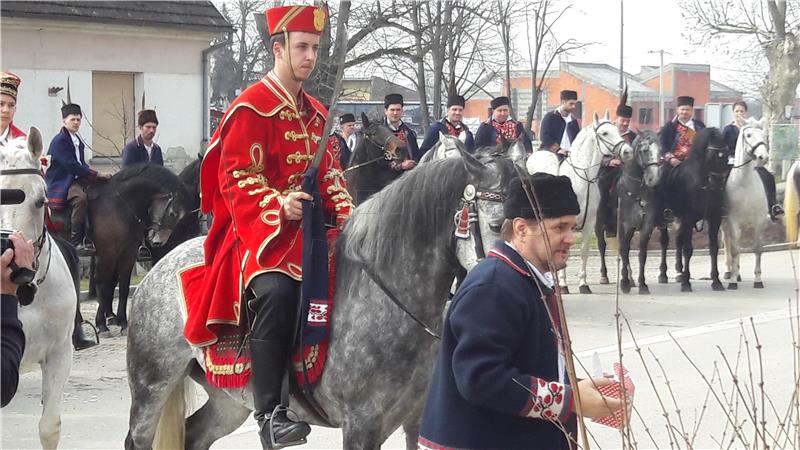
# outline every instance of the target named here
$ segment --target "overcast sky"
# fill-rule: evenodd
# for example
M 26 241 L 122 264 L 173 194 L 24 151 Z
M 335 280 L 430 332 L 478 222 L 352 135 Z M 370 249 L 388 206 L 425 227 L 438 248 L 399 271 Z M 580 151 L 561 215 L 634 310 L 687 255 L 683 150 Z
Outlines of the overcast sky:
M 716 55 L 714 50 L 692 45 L 685 36 L 689 30 L 684 26 L 680 8 L 676 0 L 624 0 L 624 70 L 635 75 L 642 65 L 659 65 L 659 56 L 647 52 L 663 49 L 673 55 L 665 55 L 664 63 L 684 63 L 711 64 L 711 78 L 724 83 L 732 83 L 736 78 L 736 71 L 743 69 L 735 62 Z M 557 33 L 562 39 L 573 38 L 581 42 L 594 42 L 598 43 L 568 58 L 572 61 L 606 63 L 615 67 L 619 67 L 619 50 L 620 0 L 571 0 L 572 8 L 561 20 Z M 517 39 L 525 39 L 525 29 L 521 27 Z M 527 56 L 527 47 L 523 50 Z

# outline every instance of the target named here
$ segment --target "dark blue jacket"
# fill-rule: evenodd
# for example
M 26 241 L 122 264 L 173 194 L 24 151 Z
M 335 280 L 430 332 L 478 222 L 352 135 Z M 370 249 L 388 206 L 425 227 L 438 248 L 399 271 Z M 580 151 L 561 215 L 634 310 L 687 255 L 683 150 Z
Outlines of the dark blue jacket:
M 4 408 L 12 399 L 16 393 L 18 385 L 20 364 L 25 348 L 25 336 L 23 331 L 22 324 L 18 318 L 18 301 L 15 296 L 3 293 L 0 305 L 0 340 L 2 348 L 2 365 L 0 373 L 2 377 L 2 395 L 1 404 Z
M 538 399 L 513 380 L 518 381 L 543 396 L 558 385 L 563 389 L 560 400 L 564 406 L 558 416 L 563 422 L 571 419 L 572 389 L 558 382 L 558 350 L 556 336 L 533 275 L 521 256 L 502 241 L 497 241 L 492 253 L 469 272 L 453 300 L 446 317 L 441 344 L 421 423 L 420 442 L 429 446 L 468 449 L 568 449 L 567 440 L 557 426 L 545 419 L 526 417 Z M 552 292 L 542 285 L 546 297 Z M 567 429 L 573 430 L 573 423 L 567 423 Z M 539 379 L 546 387 L 540 387 Z
M 677 123 L 677 117 L 663 126 L 659 134 L 661 146 L 661 156 L 662 156 L 673 151 L 678 142 Z M 706 128 L 705 124 L 701 121 L 695 118 L 694 121 L 694 128 L 696 132 Z
M 429 150 L 435 146 L 439 141 L 439 132 L 446 135 L 450 133 L 447 124 L 445 123 L 447 119 L 442 119 L 442 120 L 431 125 L 426 134 L 425 138 L 419 148 L 420 158 Z M 473 135 L 467 126 L 468 125 L 461 123 L 466 135 L 465 145 L 468 152 L 473 152 L 475 147 L 475 143 Z
M 540 128 L 541 148 L 543 149 L 550 150 L 550 146 L 555 143 L 560 146 L 565 127 L 567 128 L 567 134 L 572 144 L 580 131 L 580 125 L 577 119 L 571 121 L 567 127 L 566 120 L 560 114 L 555 111 L 551 111 L 546 114 L 542 120 Z
M 489 121 L 481 123 L 475 135 L 475 144 L 476 148 L 488 146 L 493 146 L 497 145 L 497 131 L 491 123 L 493 119 L 489 119 Z M 528 152 L 532 152 L 532 142 L 527 132 L 525 132 L 523 124 L 520 122 L 516 122 L 516 137 L 518 138 L 522 135 L 523 144 Z
M 737 142 L 740 130 L 735 124 L 729 124 L 723 128 L 723 135 L 726 143 L 731 152 L 735 152 Z
M 84 157 L 85 145 L 81 139 L 79 146 L 80 159 L 76 158 L 75 148 L 69 132 L 63 126 L 61 130 L 52 140 L 48 151 L 50 158 L 49 166 L 46 172 L 46 177 L 49 207 L 56 210 L 63 209 L 66 205 L 69 188 L 75 179 L 83 179 L 90 180 L 95 178 L 97 173 L 86 164 Z
M 127 144 L 123 149 L 122 154 L 122 167 L 124 168 L 137 163 L 149 163 L 164 166 L 161 148 L 158 144 L 154 143 L 153 144 L 152 152 L 148 160 L 148 154 L 143 142 L 141 135 Z
M 416 134 L 405 122 L 401 122 L 400 128 L 395 132 L 388 123 L 388 120 L 384 118 L 384 124 L 397 136 L 402 140 L 407 141 L 408 155 L 418 163 L 421 157 Z M 405 133 L 405 136 L 401 137 L 401 133 Z

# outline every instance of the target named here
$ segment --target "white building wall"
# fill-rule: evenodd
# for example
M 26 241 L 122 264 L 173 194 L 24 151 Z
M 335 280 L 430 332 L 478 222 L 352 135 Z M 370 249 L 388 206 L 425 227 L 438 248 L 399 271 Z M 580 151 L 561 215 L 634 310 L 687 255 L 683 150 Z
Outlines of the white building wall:
M 60 129 L 61 119 L 60 110 L 62 99 L 66 100 L 66 82 L 69 75 L 72 101 L 81 105 L 86 119 L 92 121 L 92 71 L 134 73 L 136 110 L 140 110 L 142 92 L 146 93 L 146 106 L 156 109 L 160 124 L 156 140 L 164 151 L 172 147 L 183 147 L 190 157 L 201 151 L 203 106 L 202 93 L 202 50 L 209 46 L 212 34 L 205 32 L 97 24 L 38 21 L 3 17 L 0 23 L 0 41 L 3 70 L 11 70 L 22 78 L 15 122 L 21 129 L 34 125 L 40 128 L 47 143 Z M 87 123 L 82 128 L 84 140 L 91 146 L 92 134 Z M 48 88 L 54 86 L 65 87 L 56 97 L 48 97 Z

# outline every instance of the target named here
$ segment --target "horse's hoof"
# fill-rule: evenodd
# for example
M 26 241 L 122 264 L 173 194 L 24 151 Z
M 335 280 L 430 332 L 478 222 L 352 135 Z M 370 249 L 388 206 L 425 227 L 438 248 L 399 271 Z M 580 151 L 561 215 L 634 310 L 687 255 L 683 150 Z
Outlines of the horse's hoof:
M 692 284 L 686 283 L 681 285 L 681 292 L 691 292 L 693 291 L 691 285 Z
M 127 336 L 127 326 L 126 328 L 122 328 L 120 331 L 120 336 Z
M 727 289 L 730 290 L 738 290 L 738 283 L 734 282 L 730 282 L 728 285 Z
M 737 282 L 741 282 L 742 280 L 741 275 L 737 275 Z
M 759 282 L 761 281 L 757 282 L 754 282 L 753 287 L 759 289 L 765 288 L 763 282 Z
M 665 274 L 661 274 L 658 278 L 658 283 L 661 284 L 667 284 L 668 282 L 668 278 Z
M 631 289 L 631 287 L 629 283 L 621 283 L 620 288 L 623 293 L 630 293 Z
M 610 284 L 609 280 L 607 276 L 601 276 L 599 284 L 603 285 L 607 285 Z
M 560 289 L 561 294 L 570 294 L 568 286 L 561 286 Z
M 650 295 L 650 291 L 648 286 L 646 284 L 642 283 L 639 287 L 639 295 Z
M 115 316 L 109 316 L 106 320 L 108 325 L 119 325 L 118 323 L 117 316 L 113 315 Z
M 580 294 L 592 294 L 592 292 L 589 286 L 587 285 L 581 285 L 580 287 L 579 285 L 579 290 Z
M 725 291 L 725 289 L 721 282 L 717 281 L 716 281 L 712 283 L 712 290 L 715 291 Z
M 725 272 L 723 276 L 723 279 L 728 280 L 731 278 L 731 272 Z

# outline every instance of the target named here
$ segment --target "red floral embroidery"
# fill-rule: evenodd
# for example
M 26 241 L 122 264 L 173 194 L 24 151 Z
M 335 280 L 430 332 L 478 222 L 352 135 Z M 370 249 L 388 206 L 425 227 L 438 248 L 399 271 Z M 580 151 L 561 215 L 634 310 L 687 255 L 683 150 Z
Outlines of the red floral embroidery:
M 517 122 L 511 119 L 507 120 L 503 123 L 499 123 L 492 119 L 490 123 L 494 128 L 496 132 L 496 144 L 500 144 L 503 137 L 507 140 L 514 140 L 518 138 L 517 129 Z

